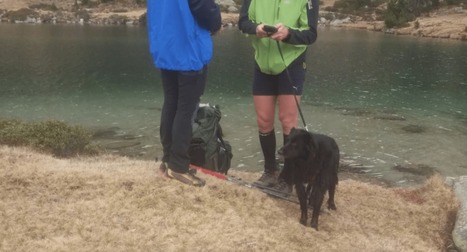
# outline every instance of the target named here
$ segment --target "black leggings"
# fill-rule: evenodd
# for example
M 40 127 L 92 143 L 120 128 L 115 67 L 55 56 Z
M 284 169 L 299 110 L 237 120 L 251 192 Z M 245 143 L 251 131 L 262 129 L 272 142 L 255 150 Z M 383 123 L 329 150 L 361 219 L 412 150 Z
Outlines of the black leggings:
M 161 70 L 161 75 L 164 93 L 164 101 L 161 114 L 160 129 L 160 136 L 163 149 L 163 154 L 162 161 L 168 163 L 168 167 L 176 172 L 184 173 L 188 171 L 190 158 L 188 153 L 192 137 L 192 132 L 193 116 L 199 105 L 201 95 L 203 94 L 206 82 L 207 70 L 206 66 L 198 71 L 183 71 Z

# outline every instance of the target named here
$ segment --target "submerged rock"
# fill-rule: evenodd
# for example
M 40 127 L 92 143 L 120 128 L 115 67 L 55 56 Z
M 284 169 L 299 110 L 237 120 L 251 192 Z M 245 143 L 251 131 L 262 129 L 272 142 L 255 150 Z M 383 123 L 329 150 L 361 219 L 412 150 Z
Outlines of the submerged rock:
M 397 164 L 391 168 L 401 172 L 410 173 L 410 174 L 422 176 L 429 177 L 435 174 L 436 170 L 436 169 L 430 166 L 421 164 Z
M 113 142 L 102 144 L 103 147 L 107 149 L 122 149 L 136 146 L 142 144 L 138 141 L 116 141 L 114 142 Z
M 422 133 L 426 131 L 426 128 L 423 126 L 411 124 L 407 125 L 401 128 L 405 131 L 409 133 Z

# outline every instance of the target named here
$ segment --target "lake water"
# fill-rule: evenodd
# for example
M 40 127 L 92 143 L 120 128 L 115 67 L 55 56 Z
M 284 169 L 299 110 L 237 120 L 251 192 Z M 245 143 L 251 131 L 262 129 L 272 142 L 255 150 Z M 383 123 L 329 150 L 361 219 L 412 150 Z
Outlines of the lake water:
M 320 28 L 318 40 L 308 51 L 308 69 L 302 101 L 302 109 L 309 130 L 330 135 L 337 140 L 346 163 L 371 175 L 399 185 L 409 184 L 434 171 L 446 176 L 467 175 L 467 43 L 457 41 L 403 37 L 365 31 Z M 149 54 L 145 28 L 119 26 L 35 25 L 0 24 L 0 119 L 46 120 L 55 118 L 101 132 L 95 140 L 113 152 L 143 159 L 154 159 L 161 151 L 158 135 L 159 116 L 162 102 L 162 93 L 158 70 L 153 67 Z M 254 56 L 249 40 L 233 26 L 214 38 L 215 56 L 209 67 L 208 85 L 202 102 L 220 105 L 223 115 L 221 122 L 226 138 L 233 146 L 232 169 L 262 171 L 262 161 L 250 89 Z M 279 122 L 276 126 L 278 143 L 282 141 Z

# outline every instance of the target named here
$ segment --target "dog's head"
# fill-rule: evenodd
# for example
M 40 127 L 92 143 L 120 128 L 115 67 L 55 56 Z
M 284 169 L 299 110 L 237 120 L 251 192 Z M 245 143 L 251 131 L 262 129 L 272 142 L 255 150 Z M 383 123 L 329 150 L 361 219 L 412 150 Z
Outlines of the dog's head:
M 294 158 L 301 157 L 308 158 L 311 157 L 312 159 L 316 152 L 316 146 L 312 134 L 303 129 L 299 129 L 293 128 L 290 133 L 289 137 L 283 147 L 279 149 L 278 153 L 285 158 Z

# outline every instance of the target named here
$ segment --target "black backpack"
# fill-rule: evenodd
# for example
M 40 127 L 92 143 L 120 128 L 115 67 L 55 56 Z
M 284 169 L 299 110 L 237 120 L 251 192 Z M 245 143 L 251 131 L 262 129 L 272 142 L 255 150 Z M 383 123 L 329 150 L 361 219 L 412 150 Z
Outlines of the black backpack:
M 231 146 L 228 141 L 224 141 L 221 127 L 219 123 L 221 117 L 221 113 L 218 106 L 206 105 L 201 105 L 197 111 L 193 126 L 193 132 L 191 144 L 189 152 L 191 164 L 207 169 L 226 174 L 230 168 L 231 164 L 231 160 L 233 156 Z

